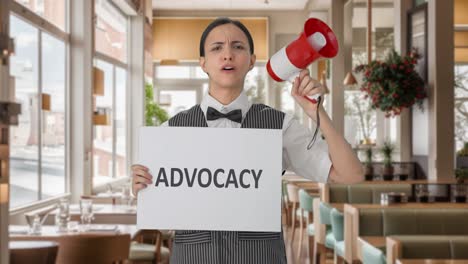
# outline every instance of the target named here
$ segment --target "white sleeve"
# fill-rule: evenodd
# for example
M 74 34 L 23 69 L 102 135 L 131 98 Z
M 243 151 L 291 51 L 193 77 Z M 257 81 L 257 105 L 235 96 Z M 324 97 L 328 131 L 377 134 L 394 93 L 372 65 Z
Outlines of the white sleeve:
M 332 164 L 329 155 L 327 142 L 318 134 L 316 141 L 310 150 L 306 149 L 312 138 L 313 134 L 309 129 L 302 125 L 290 115 L 286 113 L 283 126 L 283 169 L 289 169 L 293 171 L 298 175 L 312 180 L 318 182 L 327 182 L 330 170 Z

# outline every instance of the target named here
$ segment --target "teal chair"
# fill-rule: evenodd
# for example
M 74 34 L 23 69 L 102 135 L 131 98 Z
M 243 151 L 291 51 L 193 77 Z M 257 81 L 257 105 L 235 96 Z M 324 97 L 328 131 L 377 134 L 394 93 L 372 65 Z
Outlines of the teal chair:
M 317 247 L 315 252 L 317 260 L 316 263 L 326 263 L 326 256 L 327 252 L 333 252 L 335 245 L 335 240 L 332 233 L 331 222 L 331 213 L 332 207 L 328 203 L 321 201 L 319 205 L 319 215 L 320 223 L 326 226 L 325 243 L 324 245 L 320 244 L 321 243 L 316 243 Z
M 313 218 L 313 203 L 314 197 L 308 194 L 306 190 L 300 189 L 299 192 L 299 208 L 297 212 L 298 216 L 300 220 L 300 232 L 299 249 L 297 255 L 297 259 L 299 259 L 301 255 L 302 246 L 303 240 L 303 235 L 306 229 L 308 235 L 308 239 L 309 259 L 311 263 L 313 262 L 314 252 L 314 238 L 315 234 L 314 225 L 312 222 Z M 305 224 L 303 223 L 305 219 Z
M 333 208 L 330 213 L 331 228 L 332 230 L 331 234 L 332 234 L 335 244 L 334 248 L 335 254 L 335 258 L 340 258 L 338 259 L 343 260 L 345 256 L 344 254 L 345 250 L 344 235 L 344 214 L 340 212 L 335 208 Z
M 384 253 L 383 249 L 380 249 L 373 246 L 365 242 L 364 242 L 362 246 L 362 250 L 361 254 L 362 256 L 363 264 L 386 264 L 386 256 Z

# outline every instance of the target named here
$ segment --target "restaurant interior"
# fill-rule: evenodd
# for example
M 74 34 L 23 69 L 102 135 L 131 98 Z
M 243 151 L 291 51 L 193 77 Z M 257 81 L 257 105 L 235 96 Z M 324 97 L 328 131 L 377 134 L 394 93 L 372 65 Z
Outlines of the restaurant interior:
M 306 65 L 310 75 L 326 88 L 322 103 L 334 127 L 349 143 L 362 165 L 362 181 L 354 184 L 315 181 L 288 169 L 278 181 L 281 223 L 287 263 L 442 264 L 468 263 L 468 79 L 468 0 L 177 0 L 1 0 L 0 8 L 0 263 L 180 263 L 170 258 L 178 242 L 175 229 L 138 229 L 137 222 L 138 202 L 132 190 L 132 165 L 139 162 L 140 128 L 147 126 L 159 126 L 178 113 L 200 103 L 209 90 L 209 78 L 199 64 L 199 43 L 202 32 L 209 23 L 220 16 L 240 20 L 251 32 L 255 46 L 256 62 L 245 78 L 244 91 L 251 102 L 265 104 L 293 116 L 299 123 L 313 131 L 316 125 L 291 95 L 291 82 L 276 82 L 268 73 L 267 64 L 272 56 L 298 38 L 307 20 L 313 18 L 321 20 L 331 28 L 339 46 L 337 56 L 320 58 Z M 154 218 L 164 218 L 168 211 L 153 211 Z M 179 215 L 189 223 L 192 217 L 179 210 Z M 191 197 L 179 195 L 188 205 Z M 171 202 L 167 199 L 163 208 L 171 208 Z M 207 259 L 205 263 L 224 263 Z

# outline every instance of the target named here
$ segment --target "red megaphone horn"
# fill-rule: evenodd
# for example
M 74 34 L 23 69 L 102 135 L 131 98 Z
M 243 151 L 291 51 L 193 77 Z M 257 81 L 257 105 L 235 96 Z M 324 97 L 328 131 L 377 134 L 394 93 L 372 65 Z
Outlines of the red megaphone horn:
M 331 29 L 322 21 L 314 18 L 310 18 L 305 22 L 303 31 L 298 38 L 280 50 L 271 57 L 266 66 L 269 74 L 276 81 L 281 82 L 286 80 L 293 81 L 295 77 L 297 77 L 300 71 L 316 60 L 322 57 L 329 58 L 336 56 L 338 49 L 338 43 L 335 35 Z M 305 96 L 311 102 L 316 103 L 320 93 L 309 97 Z

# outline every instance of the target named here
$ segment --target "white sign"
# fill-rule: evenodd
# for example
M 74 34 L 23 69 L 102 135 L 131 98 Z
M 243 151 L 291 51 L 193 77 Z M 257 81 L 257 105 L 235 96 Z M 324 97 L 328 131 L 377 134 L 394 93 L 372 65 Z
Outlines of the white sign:
M 141 127 L 140 132 L 139 157 L 138 163 L 148 167 L 153 177 L 153 183 L 138 193 L 137 224 L 138 229 L 204 230 L 249 231 L 280 232 L 281 226 L 282 130 L 222 128 L 162 127 Z

